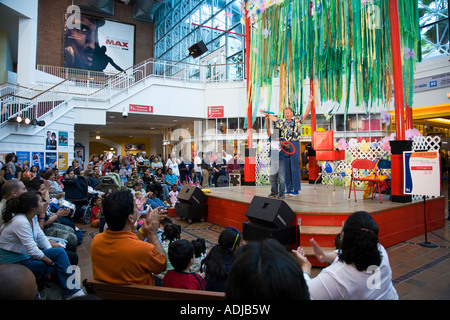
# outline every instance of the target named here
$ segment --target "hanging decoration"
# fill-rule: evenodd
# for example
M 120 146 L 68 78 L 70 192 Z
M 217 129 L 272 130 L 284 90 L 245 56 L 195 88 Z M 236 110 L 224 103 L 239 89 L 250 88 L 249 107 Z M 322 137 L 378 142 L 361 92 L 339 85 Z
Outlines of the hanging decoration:
M 376 106 L 382 105 L 388 110 L 393 94 L 392 62 L 390 40 L 389 0 L 348 0 L 344 1 L 328 0 L 245 0 L 245 5 L 251 25 L 251 50 L 249 65 L 251 94 L 248 98 L 253 104 L 253 121 L 257 115 L 259 109 L 269 109 L 274 78 L 279 78 L 279 106 L 270 108 L 281 116 L 283 108 L 291 107 L 296 115 L 301 114 L 309 93 L 303 90 L 312 79 L 317 102 L 335 106 L 327 111 L 327 117 L 331 117 L 334 112 L 343 107 L 346 117 L 350 104 L 350 90 L 353 86 L 355 106 L 363 108 L 367 115 Z M 415 64 L 421 60 L 419 41 L 418 0 L 398 1 L 399 9 L 405 103 L 412 105 Z

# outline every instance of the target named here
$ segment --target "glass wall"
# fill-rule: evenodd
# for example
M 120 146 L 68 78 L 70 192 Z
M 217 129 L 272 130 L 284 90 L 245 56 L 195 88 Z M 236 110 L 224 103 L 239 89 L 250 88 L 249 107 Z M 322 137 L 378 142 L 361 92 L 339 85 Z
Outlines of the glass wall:
M 156 10 L 154 17 L 155 29 L 155 58 L 160 59 L 196 64 L 209 65 L 219 64 L 224 65 L 221 69 L 209 69 L 208 77 L 213 81 L 222 80 L 232 80 L 243 79 L 244 74 L 243 59 L 244 43 L 245 39 L 242 35 L 245 27 L 241 24 L 241 0 L 168 0 Z M 196 59 L 189 55 L 188 48 L 201 41 L 205 42 L 208 51 Z M 221 51 L 219 56 L 216 51 Z
M 449 41 L 450 37 L 449 22 L 449 0 L 419 0 L 419 21 L 421 37 L 421 46 L 423 59 L 431 58 L 450 54 Z

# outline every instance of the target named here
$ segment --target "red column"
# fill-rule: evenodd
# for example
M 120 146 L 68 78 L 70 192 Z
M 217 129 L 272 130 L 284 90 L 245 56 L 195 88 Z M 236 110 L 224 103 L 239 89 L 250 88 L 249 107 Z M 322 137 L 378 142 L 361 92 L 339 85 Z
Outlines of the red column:
M 405 109 L 406 125 L 406 130 L 411 129 L 413 129 L 413 119 L 412 108 L 407 104 Z
M 390 29 L 392 59 L 394 84 L 395 111 L 396 133 L 396 141 L 391 141 L 391 186 L 392 202 L 411 202 L 411 196 L 408 196 L 403 193 L 403 151 L 411 150 L 411 141 L 405 141 L 404 99 L 403 92 L 402 66 L 401 57 L 401 48 L 399 22 L 398 4 L 398 0 L 390 0 L 389 3 Z
M 250 59 L 251 31 L 250 20 L 248 17 L 248 12 L 249 11 L 245 10 L 245 36 L 246 64 L 246 68 L 247 100 L 247 145 L 245 153 L 244 174 L 244 178 L 245 184 L 254 184 L 256 179 L 256 151 L 253 147 L 252 122 L 252 102 L 250 98 L 250 65 Z
M 314 152 L 314 155 L 308 156 L 309 183 L 314 183 L 315 181 L 318 177 L 320 172 L 320 168 L 317 163 L 316 157 Z M 316 111 L 314 105 L 311 109 L 311 146 L 314 151 L 314 147 L 313 135 L 316 130 Z M 313 97 L 314 95 L 314 84 L 312 76 L 310 79 L 310 93 Z
M 393 68 L 394 88 L 395 108 L 396 128 L 397 140 L 405 140 L 404 115 L 404 107 L 403 84 L 402 73 L 401 50 L 398 7 L 398 0 L 389 0 L 389 6 L 391 47 Z

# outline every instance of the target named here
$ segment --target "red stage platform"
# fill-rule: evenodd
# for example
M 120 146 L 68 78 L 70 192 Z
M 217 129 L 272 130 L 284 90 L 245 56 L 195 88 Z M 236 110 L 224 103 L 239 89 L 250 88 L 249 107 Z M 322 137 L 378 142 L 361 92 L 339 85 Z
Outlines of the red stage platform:
M 334 238 L 340 231 L 343 223 L 352 212 L 359 211 L 366 211 L 372 215 L 380 228 L 379 241 L 385 248 L 420 235 L 424 234 L 424 203 L 422 199 L 408 203 L 398 203 L 390 201 L 388 195 L 382 195 L 383 199 L 381 204 L 377 194 L 374 199 L 363 199 L 362 192 L 357 192 L 357 203 L 353 196 L 348 199 L 348 188 L 338 187 L 333 191 L 333 187 L 321 185 L 302 184 L 300 195 L 293 197 L 288 197 L 284 200 L 294 212 L 297 218 L 291 224 L 300 225 L 300 244 L 310 256 L 312 253 L 308 239 L 313 238 L 324 248 L 334 249 Z M 245 213 L 254 196 L 266 197 L 270 192 L 270 186 L 238 186 L 230 187 L 211 188 L 211 192 L 207 194 L 208 214 L 207 221 L 224 227 L 231 226 L 242 231 L 242 223 L 247 220 Z M 429 232 L 445 226 L 445 196 L 426 200 L 427 230 Z M 310 259 L 314 266 L 324 266 L 317 261 Z

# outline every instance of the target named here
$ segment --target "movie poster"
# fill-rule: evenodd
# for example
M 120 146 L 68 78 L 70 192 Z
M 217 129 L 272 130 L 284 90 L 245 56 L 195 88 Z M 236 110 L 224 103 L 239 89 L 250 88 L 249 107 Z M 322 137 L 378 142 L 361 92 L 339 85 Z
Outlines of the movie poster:
M 30 168 L 30 152 L 22 151 L 16 151 L 16 153 L 17 163 L 21 165 L 22 167 L 24 164 L 28 165 L 28 168 Z
M 135 26 L 130 24 L 120 23 L 87 15 L 74 13 L 72 14 L 65 13 L 64 34 L 64 42 L 63 63 L 64 67 L 113 73 L 117 73 L 134 65 L 134 50 Z
M 45 155 L 45 168 L 57 168 L 58 161 L 57 154 L 56 152 L 46 152 Z
M 32 152 L 31 155 L 32 161 L 31 159 L 31 164 L 30 169 L 31 167 L 32 166 L 36 166 L 38 171 L 38 172 L 45 168 L 44 165 L 44 152 Z

